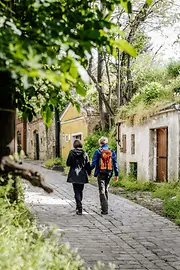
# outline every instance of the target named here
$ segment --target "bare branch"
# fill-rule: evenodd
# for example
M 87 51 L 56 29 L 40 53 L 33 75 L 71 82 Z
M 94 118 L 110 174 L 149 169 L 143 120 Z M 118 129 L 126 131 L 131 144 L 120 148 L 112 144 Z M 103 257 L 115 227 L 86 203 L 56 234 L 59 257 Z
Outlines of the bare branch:
M 105 105 L 107 110 L 110 114 L 112 116 L 114 116 L 114 113 L 108 103 L 104 95 L 101 90 L 101 88 L 98 83 L 96 79 L 93 75 L 88 72 L 88 73 L 90 77 L 94 83 L 96 87 L 96 88 L 100 95 Z
M 25 179 L 29 181 L 33 186 L 35 186 L 39 187 L 43 189 L 48 193 L 49 193 L 53 192 L 53 189 L 46 185 L 44 180 L 44 176 L 39 172 L 33 169 L 24 167 L 18 164 L 11 160 L 12 159 L 8 156 L 4 156 L 1 160 L 0 167 L 0 174 L 9 173 L 11 173 L 15 176 L 20 176 Z

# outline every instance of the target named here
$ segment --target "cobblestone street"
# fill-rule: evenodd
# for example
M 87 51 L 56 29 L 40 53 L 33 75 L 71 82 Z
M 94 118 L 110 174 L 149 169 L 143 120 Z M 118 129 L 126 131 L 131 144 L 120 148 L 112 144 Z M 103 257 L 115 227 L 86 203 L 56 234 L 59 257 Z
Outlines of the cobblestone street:
M 36 214 L 40 223 L 53 227 L 57 225 L 59 232 L 65 231 L 65 236 L 61 239 L 70 243 L 72 248 L 77 250 L 87 266 L 92 266 L 99 260 L 106 264 L 109 262 L 115 263 L 118 270 L 129 270 L 133 269 L 140 270 L 154 270 L 158 269 L 165 270 L 180 270 L 180 229 L 170 221 L 126 199 L 116 195 L 109 194 L 109 214 L 104 216 L 100 215 L 100 208 L 98 192 L 97 188 L 89 184 L 85 185 L 83 204 L 83 215 L 79 216 L 75 214 L 75 204 L 73 194 L 72 185 L 66 182 L 66 177 L 60 173 L 44 169 L 39 166 L 39 170 L 45 174 L 47 183 L 54 189 L 54 193 L 49 195 L 40 189 L 27 185 L 25 194 L 26 202 L 32 205 L 32 212 Z

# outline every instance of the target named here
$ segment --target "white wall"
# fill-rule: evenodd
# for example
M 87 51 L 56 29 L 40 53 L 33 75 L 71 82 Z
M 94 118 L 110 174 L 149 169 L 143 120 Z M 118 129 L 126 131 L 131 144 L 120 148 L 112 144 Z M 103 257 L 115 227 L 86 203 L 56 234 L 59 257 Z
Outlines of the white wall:
M 147 181 L 150 179 L 156 179 L 156 129 L 163 127 L 168 127 L 168 180 L 170 181 L 178 178 L 179 170 L 179 138 L 180 134 L 179 129 L 179 112 L 174 110 L 170 110 L 165 112 L 158 114 L 150 118 L 149 121 L 140 125 L 130 126 L 124 123 L 121 124 L 121 140 L 124 133 L 126 136 L 126 153 L 120 152 L 120 148 L 118 144 L 117 154 L 118 162 L 120 168 L 124 169 L 124 165 L 126 161 L 127 172 L 130 173 L 130 162 L 138 162 L 138 172 L 137 179 Z M 135 134 L 135 154 L 131 154 L 131 134 Z

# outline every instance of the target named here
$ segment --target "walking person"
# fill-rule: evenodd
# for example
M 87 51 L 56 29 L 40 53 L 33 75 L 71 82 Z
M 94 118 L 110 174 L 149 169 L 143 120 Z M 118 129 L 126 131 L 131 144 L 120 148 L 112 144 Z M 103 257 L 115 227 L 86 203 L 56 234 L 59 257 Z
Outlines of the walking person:
M 94 176 L 97 177 L 99 189 L 99 193 L 101 208 L 101 214 L 108 214 L 108 192 L 109 182 L 112 176 L 114 171 L 115 176 L 114 177 L 114 181 L 118 181 L 118 168 L 117 164 L 116 153 L 108 147 L 108 138 L 104 137 L 100 137 L 99 142 L 100 148 L 95 151 L 93 157 L 91 167 L 92 171 L 95 168 Z
M 69 153 L 66 163 L 66 165 L 70 167 L 69 174 L 68 172 L 67 182 L 72 183 L 75 197 L 76 205 L 76 214 L 81 215 L 82 215 L 82 204 L 83 194 L 84 184 L 88 183 L 88 177 L 91 173 L 90 163 L 88 157 L 87 153 L 83 151 L 82 146 L 83 148 L 81 141 L 76 139 L 73 144 L 74 149 L 72 149 Z

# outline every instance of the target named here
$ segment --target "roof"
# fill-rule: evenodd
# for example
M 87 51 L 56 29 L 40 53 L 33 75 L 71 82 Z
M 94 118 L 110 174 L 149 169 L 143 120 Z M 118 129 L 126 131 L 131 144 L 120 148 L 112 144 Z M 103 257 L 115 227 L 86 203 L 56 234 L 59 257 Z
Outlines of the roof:
M 156 115 L 161 114 L 172 111 L 180 111 L 180 104 L 176 103 L 171 103 L 173 104 L 170 104 L 166 106 L 165 107 L 158 110 L 148 116 L 146 115 L 145 117 L 145 114 L 142 120 L 144 120 L 139 122 L 143 122 L 146 118 L 147 121 L 147 119 Z M 126 122 L 126 119 L 121 119 L 115 122 L 118 123 L 116 124 Z M 129 122 L 133 123 L 134 121 L 133 122 L 133 117 L 137 116 L 136 115 L 135 113 L 132 118 L 131 116 L 131 121 Z
M 81 103 L 80 106 L 81 104 L 81 109 L 82 111 L 87 113 L 87 116 L 96 115 L 97 115 L 97 113 L 95 109 L 89 106 L 83 106 Z M 64 116 L 71 106 L 71 105 L 73 106 L 72 102 L 71 104 L 70 102 L 62 112 L 61 111 L 59 118 L 60 116 L 60 121 L 62 120 Z

